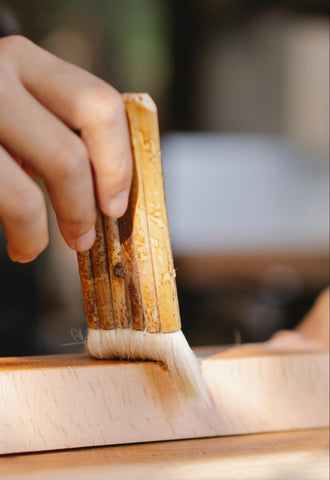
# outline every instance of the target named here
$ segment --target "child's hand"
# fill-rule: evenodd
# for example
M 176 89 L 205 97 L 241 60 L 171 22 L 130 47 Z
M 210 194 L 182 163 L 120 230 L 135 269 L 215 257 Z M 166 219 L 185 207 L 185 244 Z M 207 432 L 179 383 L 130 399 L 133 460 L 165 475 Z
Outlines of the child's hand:
M 96 198 L 103 212 L 113 217 L 120 217 L 126 211 L 132 173 L 131 152 L 124 104 L 119 93 L 105 82 L 75 66 L 66 63 L 20 36 L 0 38 L 0 219 L 8 241 L 7 247 L 10 258 L 20 262 L 30 261 L 45 249 L 48 243 L 48 233 L 45 201 L 40 189 L 28 174 L 35 174 L 42 179 L 53 204 L 61 233 L 70 247 L 76 250 L 88 250 L 95 240 Z

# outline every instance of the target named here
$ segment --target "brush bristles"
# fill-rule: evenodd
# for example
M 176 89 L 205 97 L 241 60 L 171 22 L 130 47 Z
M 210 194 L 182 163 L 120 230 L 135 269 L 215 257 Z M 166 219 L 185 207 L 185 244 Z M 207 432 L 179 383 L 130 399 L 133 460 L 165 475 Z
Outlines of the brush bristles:
M 199 363 L 184 336 L 181 330 L 171 333 L 151 333 L 144 331 L 140 331 L 129 329 L 114 329 L 110 330 L 96 329 L 89 329 L 87 340 L 87 348 L 90 354 L 95 357 L 104 359 L 109 358 L 154 360 L 163 362 L 171 375 L 185 394 L 197 398 L 203 402 L 209 402 L 209 395 L 203 378 L 200 371 Z

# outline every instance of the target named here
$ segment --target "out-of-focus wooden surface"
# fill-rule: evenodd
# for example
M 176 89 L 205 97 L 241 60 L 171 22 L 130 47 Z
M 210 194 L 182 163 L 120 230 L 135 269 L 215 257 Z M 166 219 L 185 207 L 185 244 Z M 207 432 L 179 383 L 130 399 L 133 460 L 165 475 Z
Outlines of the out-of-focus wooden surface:
M 128 480 L 223 480 L 327 480 L 329 476 L 328 462 L 329 436 L 329 429 L 317 429 L 313 430 L 214 438 L 104 447 L 47 453 L 12 455 L 0 458 L 0 478 L 11 480 L 17 479 L 50 480 L 56 479 L 103 480 L 113 479 Z

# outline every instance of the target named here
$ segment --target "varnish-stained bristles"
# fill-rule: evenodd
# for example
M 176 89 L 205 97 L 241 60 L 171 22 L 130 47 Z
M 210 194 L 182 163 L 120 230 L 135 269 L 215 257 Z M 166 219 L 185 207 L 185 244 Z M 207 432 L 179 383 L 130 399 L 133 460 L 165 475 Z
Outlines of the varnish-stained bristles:
M 133 181 L 128 209 L 124 217 L 116 221 L 99 213 L 96 225 L 96 241 L 90 252 L 78 254 L 78 259 L 86 313 L 89 330 L 87 344 L 88 351 L 97 358 L 146 359 L 162 361 L 185 393 L 203 399 L 207 399 L 207 391 L 200 373 L 198 362 L 181 331 L 181 326 L 172 254 L 169 234 L 161 160 L 157 112 L 156 106 L 147 94 L 124 94 L 124 98 L 130 130 L 133 158 Z

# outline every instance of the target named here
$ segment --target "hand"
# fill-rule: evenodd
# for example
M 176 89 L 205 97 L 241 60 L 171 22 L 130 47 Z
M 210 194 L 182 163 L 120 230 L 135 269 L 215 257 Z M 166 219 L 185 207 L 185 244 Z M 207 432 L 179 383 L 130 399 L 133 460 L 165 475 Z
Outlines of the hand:
M 286 330 L 282 330 L 275 333 L 269 341 L 270 346 L 278 348 L 299 349 L 329 349 L 329 295 L 330 291 L 328 287 L 319 295 L 311 309 L 293 331 Z
M 72 249 L 83 251 L 89 249 L 95 241 L 96 201 L 104 213 L 115 218 L 122 216 L 127 207 L 132 171 L 131 151 L 125 109 L 120 95 L 114 88 L 86 71 L 62 61 L 25 38 L 18 36 L 0 38 L 0 218 L 7 240 L 7 249 L 11 260 L 27 262 L 33 259 L 46 248 L 48 241 L 47 217 L 45 201 L 39 186 L 28 176 L 32 174 L 42 179 L 56 213 L 59 228 L 64 239 Z

